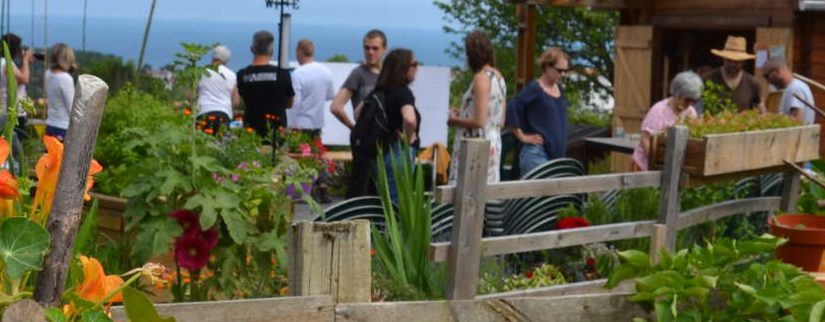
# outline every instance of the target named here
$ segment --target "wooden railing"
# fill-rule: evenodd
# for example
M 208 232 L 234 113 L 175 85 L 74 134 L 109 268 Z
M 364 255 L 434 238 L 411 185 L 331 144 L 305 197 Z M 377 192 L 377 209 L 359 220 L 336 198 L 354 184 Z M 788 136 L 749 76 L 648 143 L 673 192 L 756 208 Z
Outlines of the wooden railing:
M 460 154 L 462 167 L 458 177 L 458 186 L 445 186 L 437 188 L 435 198 L 438 203 L 455 203 L 455 210 L 452 241 L 431 244 L 430 259 L 435 262 L 447 261 L 449 276 L 447 295 L 451 300 L 492 299 L 512 297 L 560 295 L 599 292 L 607 292 L 602 287 L 604 280 L 591 281 L 537 289 L 479 296 L 475 295 L 478 279 L 478 267 L 482 257 L 552 249 L 628 239 L 651 238 L 651 254 L 655 260 L 660 249 L 674 250 L 678 230 L 737 214 L 777 210 L 790 211 L 795 207 L 799 186 L 799 176 L 791 172 L 785 173 L 782 197 L 766 197 L 732 200 L 682 212 L 679 207 L 682 174 L 688 131 L 683 127 L 669 128 L 665 164 L 661 171 L 599 175 L 568 178 L 515 181 L 487 184 L 483 181 L 486 177 L 487 141 L 475 139 L 465 140 Z M 660 212 L 657 220 L 628 222 L 522 235 L 482 238 L 481 231 L 486 201 L 567 194 L 589 193 L 645 187 L 660 187 Z

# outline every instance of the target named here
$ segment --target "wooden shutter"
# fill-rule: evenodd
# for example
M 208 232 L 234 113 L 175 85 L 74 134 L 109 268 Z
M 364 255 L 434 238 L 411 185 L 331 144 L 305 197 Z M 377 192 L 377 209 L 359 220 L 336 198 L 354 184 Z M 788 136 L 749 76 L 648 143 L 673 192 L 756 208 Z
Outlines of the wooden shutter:
M 639 133 L 642 120 L 651 105 L 652 52 L 653 26 L 618 26 L 616 34 L 616 50 L 614 80 L 614 97 L 615 101 L 613 122 L 614 134 L 617 127 L 622 127 L 626 133 Z M 612 159 L 612 167 L 614 171 L 619 172 L 629 171 L 632 164 L 629 155 L 614 153 Z

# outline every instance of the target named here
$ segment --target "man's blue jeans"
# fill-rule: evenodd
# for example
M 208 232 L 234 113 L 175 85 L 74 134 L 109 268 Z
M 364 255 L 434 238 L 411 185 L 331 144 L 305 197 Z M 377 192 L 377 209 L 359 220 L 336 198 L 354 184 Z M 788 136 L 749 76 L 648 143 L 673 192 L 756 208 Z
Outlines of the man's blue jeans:
M 549 158 L 546 153 L 544 147 L 541 145 L 528 144 L 524 144 L 522 147 L 519 158 L 519 162 L 521 174 L 522 177 L 533 169 L 544 163 L 548 162 Z

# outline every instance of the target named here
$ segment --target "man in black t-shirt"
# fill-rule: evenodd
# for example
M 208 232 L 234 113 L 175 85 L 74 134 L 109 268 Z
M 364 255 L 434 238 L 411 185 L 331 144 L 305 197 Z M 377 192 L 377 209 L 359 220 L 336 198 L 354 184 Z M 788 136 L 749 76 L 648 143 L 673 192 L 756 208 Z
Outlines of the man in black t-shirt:
M 254 56 L 252 64 L 241 70 L 237 74 L 237 81 L 238 91 L 245 104 L 244 123 L 247 128 L 252 128 L 267 141 L 270 136 L 277 137 L 281 128 L 287 128 L 286 108 L 291 108 L 295 94 L 288 71 L 272 65 L 270 63 L 272 57 L 274 37 L 269 31 L 259 31 L 254 34 L 251 50 Z

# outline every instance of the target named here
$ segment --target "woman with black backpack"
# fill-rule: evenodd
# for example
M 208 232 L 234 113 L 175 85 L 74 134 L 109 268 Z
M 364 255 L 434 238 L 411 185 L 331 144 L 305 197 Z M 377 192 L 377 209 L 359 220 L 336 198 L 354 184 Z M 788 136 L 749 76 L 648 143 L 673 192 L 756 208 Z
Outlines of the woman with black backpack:
M 384 154 L 384 165 L 387 170 L 391 198 L 397 201 L 397 191 L 391 168 L 393 154 L 396 159 L 401 155 L 401 140 L 408 142 L 413 152 L 419 148 L 419 135 L 421 116 L 415 105 L 415 98 L 409 87 L 416 77 L 418 63 L 412 50 L 400 48 L 393 50 L 386 56 L 374 90 L 355 110 L 356 123 L 350 138 L 353 155 L 353 170 L 347 192 L 347 198 L 351 198 L 375 193 L 374 178 L 377 147 L 382 146 Z

